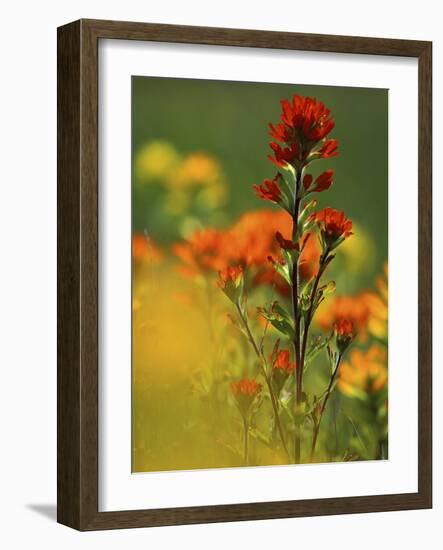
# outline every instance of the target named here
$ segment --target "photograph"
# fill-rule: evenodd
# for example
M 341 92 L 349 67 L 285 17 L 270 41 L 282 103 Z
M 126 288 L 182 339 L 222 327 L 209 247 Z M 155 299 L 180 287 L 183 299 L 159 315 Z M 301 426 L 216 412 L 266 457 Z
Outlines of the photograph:
M 132 76 L 132 472 L 146 472 L 382 460 L 389 459 L 388 432 L 388 89 Z

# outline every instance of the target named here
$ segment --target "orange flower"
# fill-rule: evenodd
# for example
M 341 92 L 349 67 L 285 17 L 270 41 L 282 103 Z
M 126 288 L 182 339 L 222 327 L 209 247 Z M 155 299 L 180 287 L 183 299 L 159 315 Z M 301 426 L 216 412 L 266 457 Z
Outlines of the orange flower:
M 269 255 L 278 253 L 278 248 L 275 238 L 275 234 L 278 230 L 284 235 L 290 235 L 292 228 L 292 221 L 290 215 L 284 211 L 259 210 L 244 213 L 228 232 L 228 242 L 227 246 L 229 255 L 235 262 L 248 267 L 255 266 L 266 266 L 268 261 L 267 259 Z
M 229 266 L 225 269 L 220 271 L 219 274 L 218 286 L 231 300 L 235 302 L 240 297 L 242 292 L 243 274 L 243 268 L 240 266 Z
M 386 349 L 375 344 L 366 351 L 355 349 L 350 352 L 348 361 L 343 362 L 340 368 L 339 373 L 338 386 L 341 392 L 350 396 L 363 397 L 369 393 L 375 393 L 386 387 L 388 378 L 387 361 L 387 354 Z
M 274 386 L 278 393 L 281 391 L 286 381 L 291 374 L 295 372 L 296 367 L 295 362 L 291 362 L 290 352 L 286 349 L 278 350 L 278 345 L 271 355 L 270 360 L 272 364 L 272 379 Z
M 231 391 L 236 401 L 240 411 L 243 416 L 246 416 L 251 406 L 254 401 L 259 395 L 262 389 L 262 386 L 254 380 L 248 379 L 243 379 L 231 383 Z
M 321 252 L 320 249 L 319 244 L 317 239 L 306 236 L 304 241 L 303 248 L 300 256 L 299 265 L 300 274 L 301 278 L 307 281 L 317 274 L 319 265 L 319 260 Z
M 335 324 L 335 330 L 337 347 L 342 354 L 352 341 L 354 337 L 354 330 L 353 323 L 348 319 L 339 319 Z
M 134 233 L 132 239 L 132 257 L 135 262 L 141 262 L 145 261 L 154 263 L 158 263 L 163 258 L 163 254 L 159 248 L 145 235 L 141 233 Z
M 289 241 L 292 233 L 292 220 L 290 215 L 284 211 L 264 210 L 245 212 L 232 227 L 224 231 L 209 228 L 198 231 L 190 236 L 187 241 L 173 246 L 173 251 L 186 265 L 180 269 L 184 274 L 190 276 L 224 270 L 229 265 L 241 266 L 251 272 L 253 284 L 264 284 L 275 285 L 278 291 L 284 294 L 290 291 L 286 283 L 275 271 L 269 263 L 269 256 L 274 257 L 278 261 L 282 261 L 281 250 L 276 238 L 276 232 L 280 234 L 281 238 Z M 299 259 L 301 278 L 310 279 L 318 269 L 320 251 L 317 239 L 307 239 Z
M 231 283 L 235 283 L 238 279 L 243 273 L 243 270 L 241 266 L 228 266 L 227 268 L 219 272 L 220 279 L 220 283 L 223 289 L 227 287 L 225 286 Z
M 336 246 L 339 242 L 352 235 L 352 221 L 346 218 L 343 211 L 339 211 L 328 207 L 319 212 L 312 214 L 311 218 L 315 220 L 321 232 L 322 239 L 327 247 L 332 248 Z
M 366 293 L 361 293 L 355 296 L 337 296 L 320 307 L 316 316 L 316 320 L 319 326 L 326 331 L 330 331 L 334 327 L 341 324 L 344 321 L 351 323 L 353 329 L 360 337 L 364 339 L 367 333 L 370 312 L 366 298 Z
M 283 349 L 285 350 L 279 350 L 275 357 L 273 359 L 273 369 L 284 371 L 285 373 L 289 374 L 293 372 L 296 367 L 295 362 L 290 362 L 290 354 L 289 350 Z
M 224 233 L 216 229 L 208 228 L 194 232 L 186 242 L 173 245 L 172 250 L 186 265 L 181 270 L 186 276 L 194 276 L 209 271 L 217 271 L 225 268 L 227 263 L 226 257 L 224 255 L 224 241 L 225 237 Z

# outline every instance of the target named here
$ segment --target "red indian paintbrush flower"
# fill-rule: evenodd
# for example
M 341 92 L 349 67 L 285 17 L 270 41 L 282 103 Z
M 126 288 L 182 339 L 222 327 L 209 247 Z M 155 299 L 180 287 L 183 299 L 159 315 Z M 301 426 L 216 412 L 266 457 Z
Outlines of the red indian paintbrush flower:
M 312 215 L 312 217 L 316 222 L 320 230 L 322 239 L 326 247 L 330 249 L 334 248 L 346 238 L 352 235 L 352 221 L 346 218 L 343 211 L 339 211 L 328 207 Z
M 350 320 L 346 319 L 340 319 L 335 325 L 335 329 L 337 347 L 342 354 L 352 341 L 354 337 L 354 328 L 353 324 Z
M 254 401 L 259 395 L 262 389 L 262 386 L 254 380 L 248 379 L 243 379 L 231 383 L 231 391 L 236 401 L 242 416 L 246 416 L 251 406 Z
M 252 185 L 258 197 L 264 200 L 268 200 L 277 203 L 281 202 L 281 190 L 278 184 L 278 176 L 272 180 L 265 179 L 261 185 Z
M 291 374 L 295 372 L 296 364 L 291 361 L 290 354 L 289 350 L 285 349 L 281 350 L 276 349 L 271 356 L 272 370 L 272 379 L 274 386 L 278 393 L 280 393 L 286 381 Z
M 312 153 L 312 158 L 329 158 L 337 155 L 338 140 L 325 138 L 331 132 L 335 124 L 328 108 L 321 102 L 314 98 L 293 95 L 292 101 L 285 100 L 281 101 L 282 114 L 280 118 L 281 122 L 276 125 L 269 124 L 270 136 L 278 142 L 283 143 L 288 147 L 283 148 L 273 141 L 270 145 L 275 156 L 269 156 L 270 160 L 280 167 L 284 168 L 286 163 L 293 164 L 297 161 L 305 161 Z
M 269 160 L 273 163 L 280 168 L 284 168 L 287 164 L 291 164 L 295 161 L 300 159 L 300 151 L 299 147 L 297 143 L 292 143 L 287 147 L 282 148 L 280 145 L 274 142 L 270 142 L 270 146 L 274 153 L 274 156 L 268 155 Z
M 296 368 L 295 362 L 291 362 L 290 358 L 290 354 L 289 350 L 280 350 L 276 355 L 273 361 L 273 369 L 281 370 L 289 374 Z
M 304 139 L 311 141 L 318 141 L 326 137 L 334 127 L 334 121 L 330 114 L 330 110 L 326 108 L 323 103 L 313 98 L 294 95 L 291 103 L 286 100 L 281 101 L 282 111 L 281 119 L 288 129 L 292 128 L 302 132 Z
M 243 268 L 240 266 L 229 266 L 225 269 L 219 271 L 219 276 L 218 285 L 225 293 L 230 299 L 235 301 L 240 295 L 242 290 L 243 276 Z
M 335 139 L 327 139 L 329 140 L 325 140 L 323 146 L 320 148 L 319 153 L 322 159 L 323 158 L 330 158 L 338 155 L 338 150 L 337 152 L 338 145 L 338 141 Z
M 306 192 L 321 192 L 326 190 L 330 188 L 333 183 L 333 179 L 334 171 L 330 169 L 324 172 L 319 176 L 315 179 L 314 185 L 312 185 L 313 181 L 312 175 L 306 174 L 303 179 L 303 186 Z

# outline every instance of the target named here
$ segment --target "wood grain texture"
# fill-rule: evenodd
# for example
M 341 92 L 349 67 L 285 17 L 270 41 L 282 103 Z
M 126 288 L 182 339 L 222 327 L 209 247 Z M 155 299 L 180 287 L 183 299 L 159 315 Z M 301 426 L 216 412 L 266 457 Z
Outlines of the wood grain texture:
M 79 512 L 81 504 L 80 483 L 80 429 L 79 422 L 82 403 L 80 397 L 80 355 L 79 340 L 80 318 L 80 192 L 79 184 L 80 180 L 80 42 L 79 37 L 80 23 L 76 22 L 58 31 L 57 127 L 58 135 L 57 160 L 57 176 L 58 182 L 57 205 L 57 259 L 58 263 L 57 278 L 57 415 L 57 516 L 59 522 L 74 526 L 79 526 Z
M 432 119 L 432 50 L 430 42 L 228 29 L 91 20 L 82 20 L 58 28 L 58 522 L 80 530 L 107 529 L 324 515 L 427 508 L 432 506 L 432 195 L 431 189 L 432 137 L 431 123 Z M 419 485 L 417 493 L 406 494 L 178 508 L 109 512 L 98 512 L 98 213 L 98 40 L 105 39 L 135 40 L 343 53 L 416 57 L 419 61 L 419 344 L 418 368 L 419 372 Z

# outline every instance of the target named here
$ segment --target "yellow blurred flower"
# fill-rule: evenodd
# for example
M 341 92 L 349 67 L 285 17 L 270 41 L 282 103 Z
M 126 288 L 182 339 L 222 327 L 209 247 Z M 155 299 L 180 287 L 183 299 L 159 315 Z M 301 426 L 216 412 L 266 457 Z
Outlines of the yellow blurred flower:
M 363 398 L 369 393 L 376 393 L 385 387 L 388 379 L 387 358 L 387 351 L 384 347 L 377 345 L 373 345 L 366 352 L 356 348 L 350 352 L 348 360 L 341 365 L 338 383 L 338 387 L 343 394 L 353 397 L 359 397 Z
M 362 272 L 372 265 L 375 257 L 375 244 L 370 234 L 361 226 L 353 221 L 353 237 L 344 241 L 338 249 L 337 253 L 338 257 L 344 261 L 346 273 L 353 274 Z
M 369 331 L 378 338 L 385 339 L 388 333 L 388 266 L 385 262 L 383 273 L 376 279 L 376 285 L 377 291 L 372 292 L 368 292 L 366 298 L 370 312 L 370 316 L 368 326 Z
M 168 182 L 172 187 L 207 186 L 220 183 L 222 179 L 221 169 L 218 162 L 214 158 L 203 152 L 196 152 L 188 155 L 178 167 Z
M 138 180 L 147 183 L 154 180 L 166 180 L 172 176 L 180 162 L 181 158 L 175 148 L 167 142 L 163 141 L 152 141 L 142 147 L 136 155 L 134 166 L 135 168 L 135 174 Z

